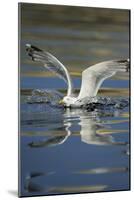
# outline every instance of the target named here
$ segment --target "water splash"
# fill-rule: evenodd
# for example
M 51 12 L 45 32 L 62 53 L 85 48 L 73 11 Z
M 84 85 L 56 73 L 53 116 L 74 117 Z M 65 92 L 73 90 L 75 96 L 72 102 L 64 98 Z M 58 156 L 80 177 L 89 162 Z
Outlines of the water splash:
M 87 98 L 83 99 L 82 102 L 82 107 L 88 110 L 89 111 L 107 111 L 112 112 L 110 111 L 120 110 L 124 109 L 124 108 L 129 106 L 129 98 L 123 97 L 125 98 L 121 97 L 102 97 L 96 96 L 98 97 Z
M 84 109 L 85 109 L 90 112 L 93 111 L 109 111 L 111 112 L 117 110 L 121 110 L 129 106 L 129 98 L 123 97 L 105 97 L 97 96 L 95 97 L 87 97 L 77 101 L 76 104 L 71 106 L 71 108 L 78 107 Z M 63 98 L 63 94 L 57 91 L 53 90 L 36 89 L 32 91 L 32 95 L 28 96 L 26 100 L 26 103 L 29 104 L 39 104 L 39 105 L 43 104 L 56 109 L 57 108 L 63 108 L 63 106 L 59 105 L 59 101 Z
M 27 100 L 26 98 L 26 103 L 31 104 L 48 104 L 50 103 L 52 105 L 58 105 L 58 103 L 63 97 L 63 96 L 60 92 L 53 90 L 49 90 L 45 89 L 47 90 L 41 89 L 35 89 L 32 91 L 32 95 L 30 96 L 28 96 Z

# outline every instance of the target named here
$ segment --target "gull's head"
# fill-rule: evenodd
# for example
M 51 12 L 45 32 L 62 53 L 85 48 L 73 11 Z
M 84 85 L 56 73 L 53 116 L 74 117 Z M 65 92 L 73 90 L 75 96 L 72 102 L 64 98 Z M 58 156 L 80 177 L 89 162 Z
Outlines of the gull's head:
M 74 97 L 66 96 L 58 103 L 61 104 L 62 104 L 66 107 L 70 107 L 70 106 L 75 104 L 76 100 L 76 98 Z

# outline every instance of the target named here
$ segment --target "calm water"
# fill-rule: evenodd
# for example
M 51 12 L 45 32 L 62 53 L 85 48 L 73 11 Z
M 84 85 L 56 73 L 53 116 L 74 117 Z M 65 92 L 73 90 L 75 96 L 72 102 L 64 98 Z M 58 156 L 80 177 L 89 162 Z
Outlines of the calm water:
M 38 63 L 33 63 L 26 54 L 25 47 L 25 43 L 30 43 L 50 52 L 58 58 L 67 67 L 73 78 L 74 85 L 78 94 L 81 83 L 81 72 L 91 64 L 111 59 L 124 58 L 129 57 L 129 12 L 126 10 L 120 10 L 87 8 L 38 5 L 28 4 L 22 4 L 21 9 L 21 30 L 20 35 L 21 39 L 20 70 L 20 143 L 20 196 L 26 196 L 56 194 L 88 192 L 104 191 L 129 190 L 129 104 L 128 100 L 129 94 L 129 74 L 119 74 L 104 82 L 98 95 L 104 105 L 99 109 L 65 109 L 56 103 L 66 94 L 66 84 L 61 80 L 46 70 Z M 111 105 L 106 107 L 108 99 L 110 99 Z

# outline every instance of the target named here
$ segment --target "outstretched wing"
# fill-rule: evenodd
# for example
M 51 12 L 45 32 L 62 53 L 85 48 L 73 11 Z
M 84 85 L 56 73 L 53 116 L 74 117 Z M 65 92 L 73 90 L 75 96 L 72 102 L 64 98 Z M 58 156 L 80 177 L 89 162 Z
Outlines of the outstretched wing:
M 29 56 L 31 57 L 33 61 L 41 62 L 45 68 L 52 72 L 53 72 L 62 79 L 68 84 L 68 95 L 71 95 L 73 91 L 72 92 L 73 88 L 71 87 L 73 87 L 72 83 L 71 78 L 65 66 L 55 57 L 49 53 L 42 50 L 32 45 L 28 44 L 26 44 L 26 51 L 27 51 Z
M 81 89 L 78 98 L 79 99 L 83 98 L 89 96 L 87 97 L 92 97 L 96 96 L 99 89 L 103 81 L 108 78 L 116 74 L 116 72 L 120 72 L 119 71 L 123 72 L 127 72 L 129 69 L 129 59 L 125 60 L 114 60 L 102 62 L 92 66 L 88 68 L 82 72 L 82 80 Z

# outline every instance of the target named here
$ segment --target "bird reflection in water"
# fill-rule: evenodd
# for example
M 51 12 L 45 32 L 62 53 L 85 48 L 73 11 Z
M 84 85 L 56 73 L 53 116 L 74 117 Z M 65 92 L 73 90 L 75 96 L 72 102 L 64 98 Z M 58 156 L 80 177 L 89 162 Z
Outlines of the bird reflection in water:
M 91 145 L 123 145 L 125 148 L 129 145 L 125 142 L 119 142 L 115 141 L 115 137 L 110 133 L 119 132 L 116 130 L 110 129 L 110 124 L 122 122 L 126 120 L 113 120 L 110 118 L 105 119 L 106 116 L 112 117 L 116 117 L 120 116 L 121 112 L 117 110 L 111 113 L 107 112 L 98 112 L 96 111 L 90 112 L 84 109 L 66 109 L 63 113 L 63 127 L 65 127 L 64 135 L 54 136 L 44 141 L 33 142 L 28 145 L 33 148 L 40 147 L 38 148 L 45 147 L 50 147 L 64 144 L 67 140 L 71 139 L 69 137 L 73 136 L 80 135 L 81 140 L 84 144 Z M 55 179 L 59 171 L 51 172 L 47 172 L 49 173 L 39 171 L 35 173 L 31 173 L 26 177 L 25 182 L 25 190 L 30 194 L 44 193 L 49 194 L 69 193 L 84 192 L 88 192 L 105 191 L 109 186 L 109 184 L 105 184 L 105 185 L 101 183 L 93 185 L 90 182 L 88 185 L 84 185 L 79 186 L 76 184 L 71 186 L 67 184 L 66 186 L 60 185 L 46 185 L 46 179 L 48 180 L 50 175 L 52 175 L 52 179 Z M 129 166 L 100 166 L 95 167 L 83 168 L 76 168 L 73 172 L 73 170 L 69 172 L 71 176 L 76 175 L 84 175 L 88 176 L 92 175 L 96 175 L 121 173 L 126 174 L 129 170 Z M 77 133 L 76 130 L 80 130 Z M 109 134 L 106 134 L 106 130 L 107 132 Z M 42 182 L 39 181 L 42 180 Z
M 79 133 L 81 138 L 82 139 L 80 140 L 86 144 L 95 145 L 127 145 L 127 143 L 125 142 L 119 142 L 115 141 L 114 137 L 110 134 L 111 132 L 108 134 L 103 133 L 103 129 L 104 130 L 106 130 L 110 128 L 110 124 L 112 124 L 112 120 L 108 121 L 108 122 L 101 120 L 100 112 L 99 110 L 99 115 L 96 111 L 92 112 L 88 112 L 87 110 L 81 109 L 66 109 L 63 115 L 64 121 L 63 119 L 63 124 L 65 128 L 65 136 L 64 134 L 52 137 L 46 140 L 45 140 L 34 142 L 29 143 L 28 145 L 33 148 L 42 147 L 47 147 L 59 145 L 63 144 L 71 135 L 76 135 L 76 130 L 74 133 L 73 128 L 74 126 L 78 126 L 80 130 Z M 108 113 L 108 116 L 112 115 L 111 116 L 111 117 L 120 115 L 120 112 L 117 112 L 117 109 L 116 111 L 112 113 Z M 99 130 L 102 130 L 100 133 Z M 107 113 L 104 114 L 107 115 Z M 115 132 L 117 131 L 116 129 Z

